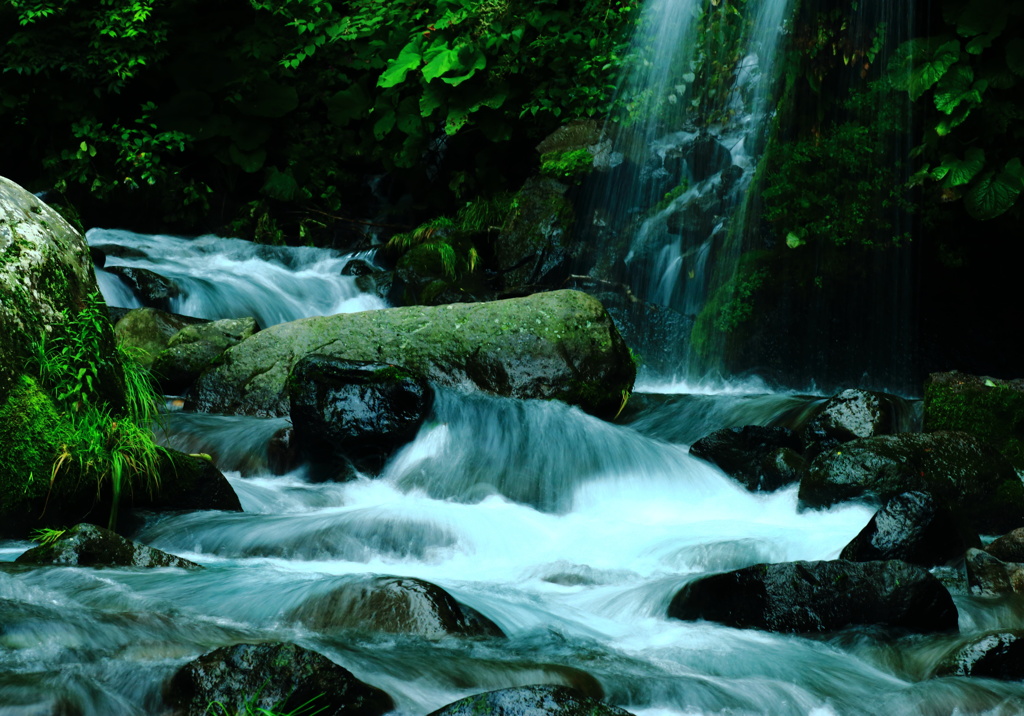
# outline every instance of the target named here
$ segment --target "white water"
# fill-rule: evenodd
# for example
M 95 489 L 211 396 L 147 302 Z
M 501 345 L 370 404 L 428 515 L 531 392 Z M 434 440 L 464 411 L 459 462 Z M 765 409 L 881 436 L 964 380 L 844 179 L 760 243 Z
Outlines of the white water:
M 141 305 L 140 300 L 120 277 L 105 269 L 120 266 L 146 269 L 170 280 L 179 290 L 179 296 L 170 299 L 170 311 L 200 318 L 232 318 L 253 316 L 262 327 L 305 317 L 383 308 L 387 304 L 377 297 L 360 292 L 353 277 L 340 275 L 345 263 L 354 258 L 371 259 L 366 255 L 343 255 L 331 250 L 300 247 L 275 247 L 234 239 L 206 236 L 193 239 L 160 235 L 143 235 L 121 230 L 91 229 L 85 235 L 90 245 L 107 253 L 106 267 L 95 272 L 108 305 L 132 308 Z
M 605 423 L 564 404 L 439 393 L 434 412 L 415 440 L 391 459 L 380 478 L 311 485 L 301 468 L 283 477 L 269 474 L 266 443 L 286 421 L 182 414 L 169 415 L 166 439 L 181 449 L 213 453 L 241 498 L 245 513 L 200 512 L 151 518 L 135 536 L 138 540 L 201 563 L 202 571 L 66 568 L 0 570 L 0 715 L 75 714 L 102 716 L 166 714 L 161 688 L 181 664 L 220 645 L 258 640 L 292 641 L 316 650 L 394 696 L 397 716 L 419 716 L 468 694 L 537 682 L 598 688 L 607 700 L 641 716 L 751 715 L 850 716 L 865 714 L 1018 714 L 1024 712 L 1024 685 L 979 680 L 931 678 L 931 671 L 957 636 L 892 637 L 866 628 L 811 638 L 676 621 L 665 616 L 668 603 L 680 586 L 701 575 L 762 562 L 833 558 L 870 518 L 871 510 L 857 504 L 819 512 L 799 512 L 794 488 L 767 495 L 753 495 L 687 452 L 688 443 L 718 427 L 769 422 L 805 411 L 819 399 L 772 393 L 753 382 L 743 385 L 648 384 L 649 396 L 635 395 L 627 425 Z M 497 623 L 509 638 L 440 639 L 306 626 L 288 616 L 297 607 L 315 602 L 350 576 L 370 573 L 417 577 L 434 582 Z M 956 597 L 965 635 L 999 627 L 1024 626 L 1021 601 Z M 288 276 L 263 284 L 262 304 L 281 303 L 296 274 L 319 288 L 298 288 L 300 295 L 321 291 L 324 272 L 309 271 L 318 258 L 268 269 Z M 205 239 L 237 257 L 210 257 L 209 266 L 238 261 L 234 243 Z M 29 543 L 0 544 L 0 560 L 14 560 Z M 181 240 L 141 237 L 147 246 L 174 246 Z

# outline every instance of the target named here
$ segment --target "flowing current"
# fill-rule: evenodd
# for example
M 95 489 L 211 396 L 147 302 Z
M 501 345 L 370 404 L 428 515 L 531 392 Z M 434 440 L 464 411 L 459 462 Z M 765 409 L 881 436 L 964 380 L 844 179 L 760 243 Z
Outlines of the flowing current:
M 753 495 L 686 450 L 696 438 L 720 427 L 771 422 L 807 409 L 816 399 L 740 386 L 715 391 L 678 385 L 648 387 L 619 424 L 604 422 L 562 404 L 440 392 L 433 413 L 414 440 L 393 457 L 380 476 L 343 483 L 310 483 L 301 468 L 282 476 L 268 469 L 267 442 L 287 421 L 174 413 L 165 422 L 166 441 L 178 448 L 212 453 L 241 499 L 244 513 L 199 512 L 148 517 L 133 538 L 200 563 L 205 570 L 56 567 L 0 570 L 0 715 L 166 715 L 162 690 L 173 673 L 189 660 L 225 644 L 287 640 L 315 650 L 392 695 L 399 716 L 421 716 L 460 697 L 493 689 L 539 683 L 573 685 L 641 716 L 751 715 L 842 716 L 861 714 L 1018 714 L 1024 712 L 1024 684 L 930 676 L 947 649 L 987 628 L 1024 626 L 1021 603 L 957 596 L 962 636 L 893 637 L 866 628 L 810 638 L 668 619 L 665 608 L 679 587 L 698 576 L 762 562 L 834 558 L 872 515 L 864 505 L 800 512 L 794 489 Z M 322 307 L 380 305 L 355 290 L 339 272 L 345 257 L 308 250 L 242 250 L 237 242 L 206 238 L 193 248 L 176 239 L 92 230 L 90 239 L 181 285 L 215 283 L 218 291 L 181 290 L 190 313 L 212 319 L 248 310 L 271 316 L 297 294 Z M 314 626 L 290 616 L 360 573 L 417 577 L 436 583 L 495 622 L 508 637 L 428 638 L 342 628 L 325 621 Z M 241 262 L 246 268 L 223 280 L 210 278 L 213 267 Z M 11 561 L 31 545 L 7 542 L 0 557 Z M 173 258 L 178 249 L 202 251 L 202 263 Z M 106 285 L 107 298 L 113 305 L 125 300 Z

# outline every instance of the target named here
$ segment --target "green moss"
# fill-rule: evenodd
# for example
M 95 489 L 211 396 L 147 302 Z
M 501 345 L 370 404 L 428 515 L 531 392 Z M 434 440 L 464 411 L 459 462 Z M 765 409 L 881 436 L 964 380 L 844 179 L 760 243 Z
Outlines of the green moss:
M 50 486 L 50 478 L 60 439 L 68 430 L 68 426 L 48 394 L 31 377 L 21 376 L 16 381 L 0 411 L 0 425 L 4 426 L 5 438 L 0 441 L 0 514 L 7 515 L 45 498 Z
M 952 430 L 969 432 L 998 449 L 1018 471 L 1024 469 L 1024 389 L 1005 382 L 954 374 L 929 381 L 925 389 L 924 412 L 924 428 L 929 431 Z
M 594 155 L 586 148 L 549 152 L 542 155 L 540 171 L 544 175 L 563 180 L 567 179 L 573 182 L 578 182 L 593 170 Z

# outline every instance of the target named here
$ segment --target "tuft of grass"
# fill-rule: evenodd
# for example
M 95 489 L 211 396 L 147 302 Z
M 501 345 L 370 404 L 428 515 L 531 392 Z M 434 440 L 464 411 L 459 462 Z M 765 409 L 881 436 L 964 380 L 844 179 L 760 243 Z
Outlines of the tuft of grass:
M 67 529 L 40 528 L 33 531 L 30 539 L 36 542 L 41 546 L 45 546 L 54 543 L 64 535 Z
M 161 400 L 153 387 L 148 370 L 137 361 L 131 351 L 121 348 L 111 354 L 105 335 L 110 329 L 104 305 L 98 294 L 92 294 L 77 315 L 67 317 L 48 340 L 40 341 L 32 358 L 41 384 L 66 416 L 57 441 L 58 448 L 50 474 L 50 489 L 63 474 L 96 482 L 97 499 L 108 486 L 110 490 L 111 505 L 108 527 L 115 530 L 121 495 L 137 483 L 153 494 L 159 489 L 159 462 L 166 450 L 156 444 L 152 429 Z M 124 407 L 115 412 L 103 395 L 100 376 L 111 374 L 119 362 L 124 378 Z
M 248 699 L 240 708 L 233 710 L 219 701 L 211 702 L 204 713 L 214 716 L 316 716 L 327 709 L 326 705 L 315 709 L 315 702 L 325 695 L 321 693 L 288 712 L 282 710 L 283 704 L 268 708 L 258 707 L 258 703 L 262 689 Z

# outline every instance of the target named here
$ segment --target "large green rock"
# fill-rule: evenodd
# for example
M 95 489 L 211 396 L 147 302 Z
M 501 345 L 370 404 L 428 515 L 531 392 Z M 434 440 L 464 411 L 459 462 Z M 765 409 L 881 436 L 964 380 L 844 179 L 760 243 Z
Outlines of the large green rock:
M 926 382 L 924 400 L 924 427 L 925 431 L 950 430 L 969 432 L 996 447 L 1019 470 L 1024 469 L 1024 379 L 1010 381 L 953 372 L 931 374 Z
M 39 341 L 64 319 L 64 314 L 76 312 L 83 307 L 86 297 L 98 290 L 87 245 L 82 236 L 57 213 L 32 194 L 6 178 L 0 177 L 0 403 L 11 388 Z M 120 376 L 112 376 L 110 382 L 118 385 Z M 109 335 L 108 346 L 113 351 L 113 337 Z
M 510 397 L 529 399 L 559 399 L 601 416 L 611 416 L 618 410 L 634 383 L 635 367 L 628 349 L 599 301 L 581 292 L 566 290 L 501 301 L 428 307 L 414 306 L 304 319 L 267 328 L 225 352 L 218 365 L 201 376 L 189 397 L 192 408 L 202 411 L 265 416 L 287 416 L 289 408 L 286 380 L 298 359 L 314 353 L 346 360 L 385 363 L 404 366 L 423 375 L 436 384 L 466 391 L 479 390 Z

